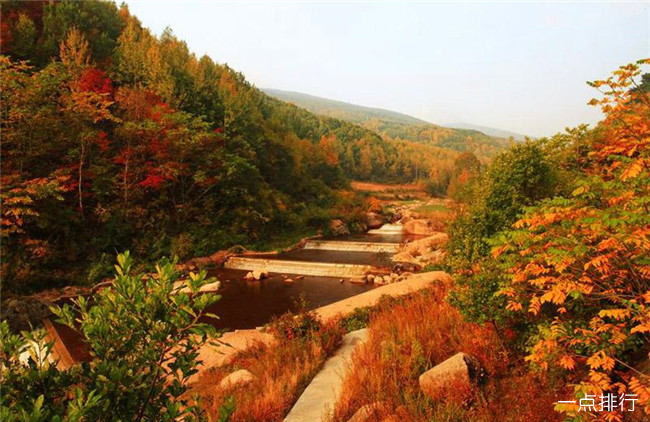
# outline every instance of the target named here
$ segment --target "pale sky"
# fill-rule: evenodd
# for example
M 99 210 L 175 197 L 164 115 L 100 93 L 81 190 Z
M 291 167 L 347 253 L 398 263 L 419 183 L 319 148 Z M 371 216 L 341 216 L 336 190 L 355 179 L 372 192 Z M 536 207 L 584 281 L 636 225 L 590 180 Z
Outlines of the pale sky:
M 128 0 L 129 9 L 158 36 L 168 26 L 199 56 L 204 54 L 241 72 L 258 87 L 296 91 L 357 104 L 402 112 L 438 124 L 465 122 L 538 136 L 550 135 L 570 126 L 599 121 L 599 111 L 585 104 L 596 94 L 585 81 L 605 78 L 618 66 L 650 56 L 650 1 L 621 3 L 467 3 L 393 2 L 203 1 L 150 1 Z

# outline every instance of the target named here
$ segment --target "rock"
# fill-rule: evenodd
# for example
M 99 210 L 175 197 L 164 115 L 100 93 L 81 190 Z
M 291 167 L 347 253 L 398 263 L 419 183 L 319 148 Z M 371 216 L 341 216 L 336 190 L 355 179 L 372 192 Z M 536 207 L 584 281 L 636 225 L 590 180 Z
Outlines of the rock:
M 284 282 L 289 283 L 293 283 L 294 281 L 294 280 L 290 278 L 286 278 L 285 277 Z
M 430 235 L 434 233 L 434 230 L 430 226 L 428 220 L 422 219 L 418 219 L 416 220 L 412 220 L 404 223 L 403 228 L 403 232 L 407 234 L 420 235 Z
M 340 279 L 339 281 L 340 283 L 344 283 L 345 280 L 344 279 Z
M 295 277 L 297 279 L 295 280 L 300 280 L 304 279 L 304 276 L 300 275 Z
M 204 285 L 199 289 L 199 292 L 215 292 L 220 288 L 221 284 L 219 281 L 215 281 L 215 282 Z
M 393 280 L 390 275 L 384 275 L 383 278 L 384 284 L 389 284 L 393 282 Z
M 376 402 L 371 404 L 365 405 L 358 409 L 354 414 L 347 422 L 366 422 L 370 420 L 374 417 L 383 409 L 384 405 L 380 402 Z
M 365 214 L 364 220 L 367 227 L 367 228 L 372 229 L 377 229 L 381 227 L 384 223 L 383 218 L 378 214 L 373 212 L 369 212 Z
M 225 262 L 231 255 L 231 253 L 227 251 L 219 251 L 209 256 L 211 263 L 217 266 L 221 267 Z
M 393 281 L 397 279 L 398 278 L 398 274 L 397 274 L 393 272 L 393 273 L 390 274 L 390 277 Z
M 445 252 L 441 250 L 434 251 L 428 252 L 418 258 L 419 262 L 425 265 L 438 264 L 442 262 L 445 256 Z
M 418 263 L 414 256 L 413 256 L 407 252 L 399 252 L 392 256 L 392 258 L 391 258 L 393 262 L 398 262 L 403 264 L 408 263 L 416 264 Z
M 473 383 L 479 381 L 484 377 L 485 373 L 477 359 L 464 353 L 460 352 L 422 374 L 419 378 L 420 389 L 430 397 L 434 399 L 438 397 L 452 384 L 457 387 L 459 383 L 470 389 Z
M 245 369 L 241 369 L 232 373 L 227 376 L 220 382 L 219 387 L 224 390 L 234 388 L 241 387 L 246 385 L 252 382 L 257 379 L 252 373 Z
M 259 280 L 263 279 L 268 278 L 268 272 L 259 270 L 254 270 L 252 273 L 253 279 L 255 280 Z
M 433 249 L 434 250 L 441 248 L 448 240 L 448 234 L 441 232 L 437 232 L 425 238 L 416 240 L 411 242 L 404 246 L 403 251 L 408 253 L 414 256 L 422 255 Z
M 342 220 L 338 219 L 334 220 L 331 220 L 329 224 L 329 229 L 332 235 L 335 236 L 349 235 L 350 233 L 349 229 L 348 228 Z
M 253 273 L 254 272 L 249 272 L 243 277 L 247 280 L 253 280 L 255 279 Z
M 366 282 L 366 278 L 364 277 L 359 276 L 357 277 L 351 277 L 349 280 L 350 283 L 359 284 L 365 284 Z
M 199 293 L 215 292 L 219 289 L 221 285 L 220 281 L 215 281 L 215 282 L 207 284 L 199 288 Z M 189 286 L 179 288 L 179 293 L 184 293 L 191 294 L 192 292 Z M 187 281 L 177 281 L 174 285 L 179 287 L 185 285 Z
M 16 332 L 29 330 L 40 327 L 43 319 L 50 316 L 49 303 L 32 297 L 17 297 L 5 301 L 0 304 L 0 318 L 7 321 L 11 331 Z
M 366 276 L 366 280 L 368 283 L 372 283 L 374 281 L 375 277 L 375 275 L 371 274 L 367 274 Z

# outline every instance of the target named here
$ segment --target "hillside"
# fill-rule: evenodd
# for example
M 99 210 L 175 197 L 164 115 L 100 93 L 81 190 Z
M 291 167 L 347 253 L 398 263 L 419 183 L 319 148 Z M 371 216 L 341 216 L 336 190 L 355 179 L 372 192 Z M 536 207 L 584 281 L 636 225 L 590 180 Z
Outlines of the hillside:
M 349 180 L 408 182 L 428 177 L 444 190 L 448 184 L 456 152 L 413 142 L 386 140 L 366 128 L 327 116 L 320 116 L 268 96 L 247 82 L 242 74 L 205 56 L 199 58 L 169 30 L 156 38 L 126 7 L 103 1 L 69 2 L 10 2 L 2 5 L 2 161 L 3 203 L 16 205 L 3 209 L 3 231 L 13 234 L 2 241 L 3 281 L 17 290 L 37 289 L 72 280 L 92 282 L 110 273 L 114 251 L 130 250 L 148 259 L 170 254 L 184 258 L 238 245 L 265 247 L 278 239 L 301 236 L 321 228 L 331 218 L 344 218 L 355 213 L 356 201 L 339 193 L 349 186 Z
M 383 109 L 367 107 L 297 92 L 263 88 L 261 90 L 269 95 L 304 108 L 316 114 L 328 116 L 352 122 L 353 123 L 362 124 L 373 119 L 378 119 L 387 122 L 405 124 L 429 124 L 425 121 L 405 114 Z
M 483 159 L 488 159 L 509 146 L 508 136 L 490 136 L 477 130 L 458 128 L 442 127 L 408 115 L 387 110 L 356 105 L 306 94 L 295 92 L 272 89 L 263 89 L 267 94 L 305 109 L 319 115 L 329 116 L 358 124 L 380 135 L 385 139 L 398 140 L 404 140 L 426 144 L 461 152 L 471 152 Z
M 518 141 L 523 141 L 527 138 L 533 138 L 531 136 L 519 133 L 495 128 L 485 126 L 470 124 L 472 123 L 457 122 L 459 123 L 454 123 L 446 124 L 445 126 L 453 128 L 466 129 L 479 131 L 486 134 L 490 136 L 501 138 L 509 138 L 511 137 Z

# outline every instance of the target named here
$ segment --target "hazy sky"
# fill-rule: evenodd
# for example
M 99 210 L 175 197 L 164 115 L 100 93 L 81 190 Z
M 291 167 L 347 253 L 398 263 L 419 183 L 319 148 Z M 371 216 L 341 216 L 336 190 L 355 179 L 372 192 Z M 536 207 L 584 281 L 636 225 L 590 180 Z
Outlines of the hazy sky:
M 466 122 L 539 136 L 548 135 L 583 122 L 595 123 L 600 114 L 586 103 L 595 93 L 584 82 L 605 77 L 618 66 L 650 55 L 650 2 L 624 3 L 445 3 L 419 2 L 288 2 L 146 1 L 128 0 L 130 11 L 158 36 L 167 25 L 198 55 L 205 54 L 240 71 L 258 87 L 292 90 L 343 101 L 402 112 L 436 123 Z

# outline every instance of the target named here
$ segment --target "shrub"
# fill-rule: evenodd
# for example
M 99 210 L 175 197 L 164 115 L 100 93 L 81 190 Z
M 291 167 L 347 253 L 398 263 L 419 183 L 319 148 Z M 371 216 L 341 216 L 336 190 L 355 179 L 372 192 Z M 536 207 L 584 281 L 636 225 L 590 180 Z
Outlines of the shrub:
M 156 267 L 156 275 L 135 274 L 132 270 L 132 261 L 128 252 L 118 256 L 115 280 L 111 286 L 99 291 L 91 300 L 80 298 L 73 300 L 73 306 L 66 305 L 52 309 L 62 323 L 79 332 L 87 346 L 91 357 L 90 362 L 73 365 L 70 369 L 60 370 L 47 362 L 52 344 L 45 342 L 43 334 L 24 333 L 20 336 L 10 334 L 4 321 L 0 333 L 3 367 L 2 420 L 28 420 L 32 421 L 83 420 L 103 421 L 122 420 L 196 420 L 202 418 L 202 409 L 183 396 L 188 390 L 186 382 L 191 375 L 197 372 L 198 350 L 216 332 L 212 326 L 200 322 L 201 317 L 210 315 L 203 312 L 219 298 L 215 295 L 198 293 L 201 286 L 213 281 L 205 277 L 205 272 L 190 275 L 190 279 L 179 285 L 174 263 L 164 259 Z M 24 343 L 40 346 L 31 350 L 41 350 L 40 357 L 33 353 L 27 365 L 20 364 L 18 356 Z M 186 284 L 192 293 L 184 293 L 179 290 Z
M 577 373 L 579 381 L 575 386 L 576 397 L 581 398 L 588 394 L 614 394 L 617 398 L 625 394 L 636 394 L 637 404 L 650 414 L 650 377 L 634 368 L 650 351 L 648 336 L 650 332 L 650 240 L 649 190 L 650 134 L 647 123 L 650 112 L 650 98 L 645 92 L 630 90 L 641 72 L 640 63 L 650 64 L 650 59 L 622 67 L 611 78 L 591 84 L 606 89 L 604 99 L 591 101 L 601 105 L 606 116 L 595 137 L 589 165 L 583 169 L 571 198 L 555 198 L 528 209 L 525 216 L 500 238 L 492 253 L 508 276 L 497 293 L 508 300 L 506 308 L 519 316 L 523 312 L 533 316 L 537 334 L 529 338 L 531 345 L 527 359 L 540 368 Z M 557 407 L 571 416 L 578 417 L 577 406 L 565 405 Z M 614 421 L 624 418 L 619 407 L 604 417 Z
M 321 322 L 313 312 L 304 311 L 304 307 L 298 314 L 288 312 L 272 320 L 270 324 L 270 331 L 276 338 L 292 340 L 304 340 L 313 338 L 323 329 Z
M 340 322 L 341 326 L 347 331 L 350 332 L 358 330 L 367 327 L 370 322 L 371 317 L 372 313 L 372 308 L 355 308 L 353 313 L 343 318 Z

